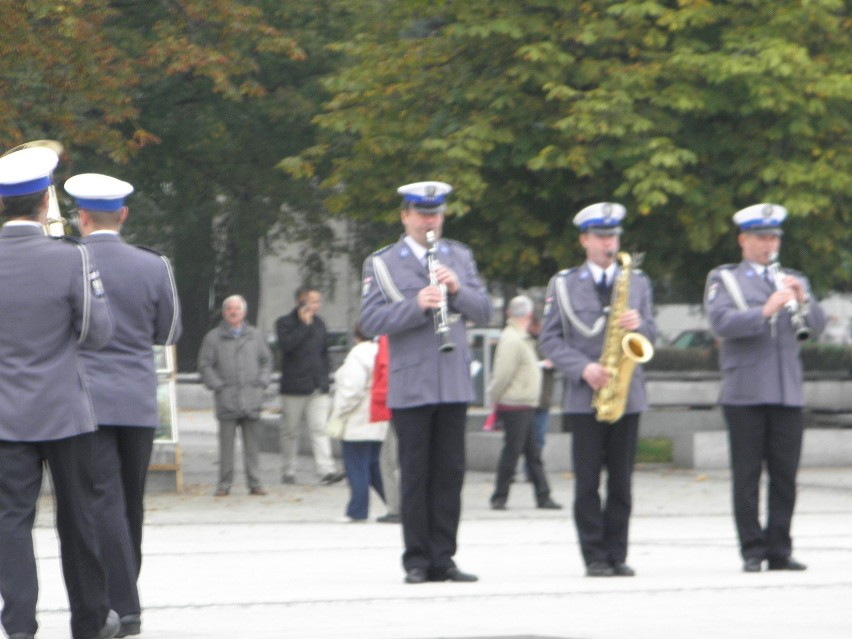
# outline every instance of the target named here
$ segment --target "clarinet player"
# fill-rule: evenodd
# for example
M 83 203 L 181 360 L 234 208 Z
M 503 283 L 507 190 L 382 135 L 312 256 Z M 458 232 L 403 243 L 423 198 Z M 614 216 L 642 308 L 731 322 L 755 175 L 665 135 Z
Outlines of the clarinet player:
M 488 294 L 480 280 L 471 250 L 466 245 L 441 237 L 447 195 L 453 190 L 447 183 L 430 181 L 406 185 L 397 190 L 403 199 L 401 219 L 405 232 L 399 241 L 371 255 L 365 262 L 360 319 L 362 329 L 368 334 L 389 336 L 389 375 L 387 402 L 398 441 L 401 482 L 401 517 L 405 549 L 402 559 L 406 583 L 417 584 L 429 581 L 473 582 L 478 577 L 460 570 L 454 563 L 465 465 L 464 449 L 467 406 L 474 396 L 470 375 L 465 323 L 486 324 L 492 312 Z M 429 232 L 434 233 L 434 244 L 426 241 Z
M 727 425 L 732 472 L 734 513 L 744 572 L 760 572 L 765 560 L 769 570 L 803 571 L 807 567 L 792 557 L 791 525 L 796 493 L 796 479 L 803 437 L 803 388 L 800 343 L 803 335 L 817 336 L 825 327 L 825 314 L 811 297 L 807 279 L 800 273 L 785 269 L 774 274 L 774 261 L 780 249 L 783 223 L 788 210 L 776 204 L 765 203 L 750 206 L 737 212 L 732 219 L 739 229 L 738 240 L 742 255 L 741 263 L 718 266 L 708 275 L 703 304 L 712 329 L 721 340 L 719 358 L 722 380 L 719 402 Z M 764 462 L 769 476 L 767 522 L 763 527 L 759 520 L 759 485 Z

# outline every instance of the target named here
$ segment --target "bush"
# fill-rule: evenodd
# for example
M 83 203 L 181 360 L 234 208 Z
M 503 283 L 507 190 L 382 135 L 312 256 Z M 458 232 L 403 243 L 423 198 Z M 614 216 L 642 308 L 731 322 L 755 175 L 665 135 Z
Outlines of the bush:
M 648 362 L 643 365 L 644 369 L 650 371 L 718 371 L 718 352 L 716 348 L 689 348 L 655 347 L 654 357 Z
M 804 370 L 809 371 L 842 372 L 852 375 L 852 347 L 848 346 L 812 343 L 807 343 L 802 346 L 801 355 Z
M 684 348 L 656 347 L 653 359 L 644 365 L 645 370 L 654 371 L 718 371 L 718 348 Z M 835 372 L 852 374 L 852 347 L 814 343 L 807 343 L 802 346 L 801 355 L 804 370 L 811 372 Z

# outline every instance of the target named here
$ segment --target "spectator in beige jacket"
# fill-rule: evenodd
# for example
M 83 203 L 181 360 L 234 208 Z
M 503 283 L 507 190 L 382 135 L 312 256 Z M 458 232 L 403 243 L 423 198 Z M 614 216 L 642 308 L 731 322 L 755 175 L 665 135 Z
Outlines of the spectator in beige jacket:
M 495 489 L 490 500 L 492 509 L 505 510 L 509 492 L 519 457 L 523 451 L 529 470 L 538 509 L 562 509 L 551 497 L 549 485 L 543 469 L 539 447 L 535 438 L 535 410 L 539 402 L 542 380 L 534 339 L 527 330 L 533 318 L 533 302 L 528 296 L 516 296 L 508 305 L 506 326 L 502 332 L 496 347 L 490 387 L 490 393 L 498 419 L 503 424 L 504 444 L 498 463 Z

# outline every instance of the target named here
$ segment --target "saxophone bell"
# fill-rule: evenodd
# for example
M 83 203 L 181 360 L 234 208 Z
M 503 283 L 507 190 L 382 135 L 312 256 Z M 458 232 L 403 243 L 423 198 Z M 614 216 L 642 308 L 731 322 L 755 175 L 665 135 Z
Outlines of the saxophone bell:
M 649 361 L 653 357 L 654 347 L 646 337 L 640 333 L 627 331 L 618 325 L 618 319 L 627 308 L 631 271 L 640 258 L 634 259 L 628 253 L 623 252 L 616 254 L 622 267 L 614 285 L 611 303 L 611 309 L 605 332 L 604 342 L 599 363 L 610 372 L 610 378 L 607 384 L 593 393 L 592 403 L 598 422 L 614 423 L 622 417 L 626 408 L 630 385 L 636 365 Z

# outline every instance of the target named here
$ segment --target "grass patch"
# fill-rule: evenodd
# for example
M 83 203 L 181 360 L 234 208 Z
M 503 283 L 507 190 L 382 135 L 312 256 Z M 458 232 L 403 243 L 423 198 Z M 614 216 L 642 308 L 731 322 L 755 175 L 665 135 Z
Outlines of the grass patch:
M 637 445 L 637 463 L 671 463 L 673 458 L 672 447 L 672 440 L 668 438 L 640 438 Z

